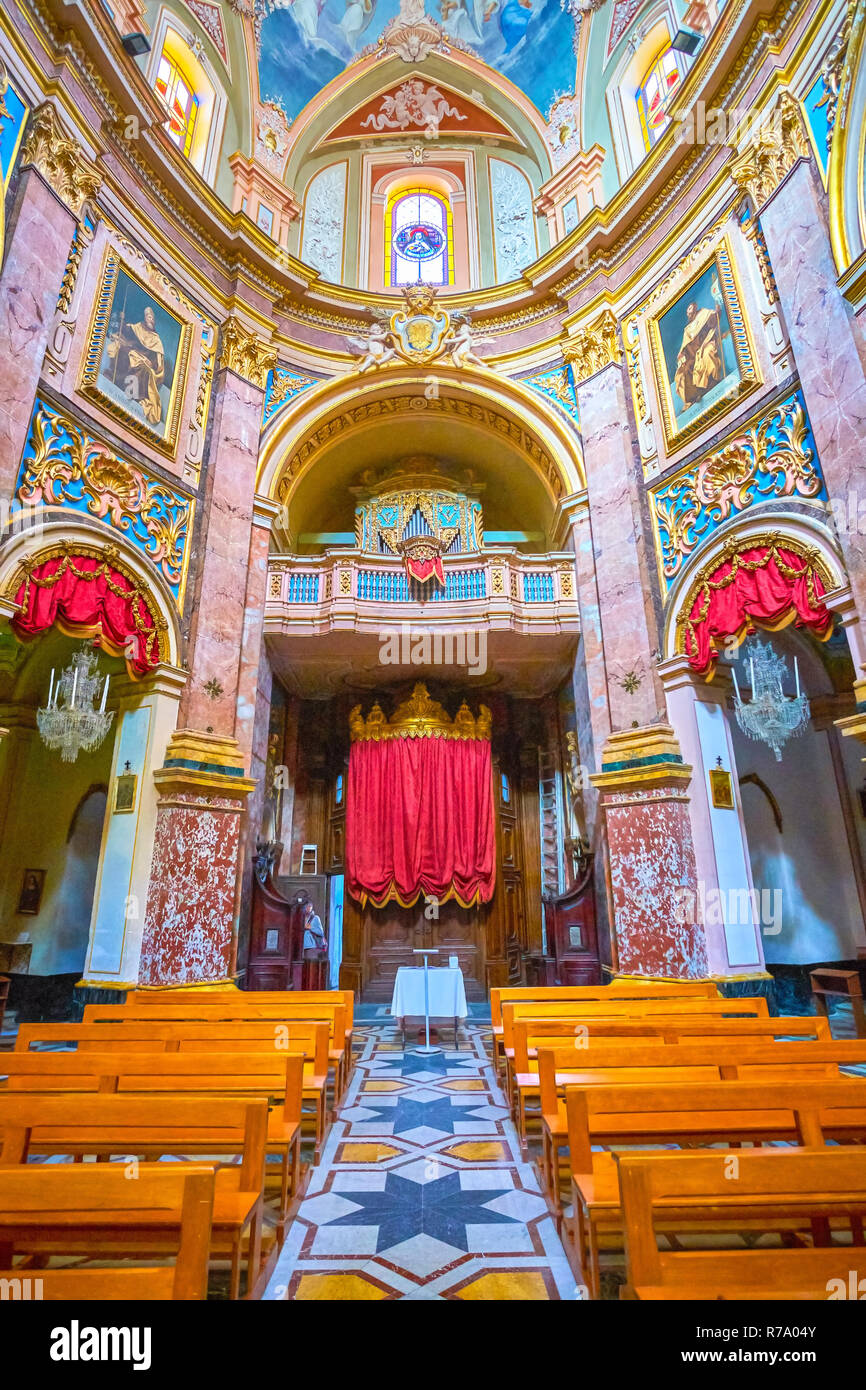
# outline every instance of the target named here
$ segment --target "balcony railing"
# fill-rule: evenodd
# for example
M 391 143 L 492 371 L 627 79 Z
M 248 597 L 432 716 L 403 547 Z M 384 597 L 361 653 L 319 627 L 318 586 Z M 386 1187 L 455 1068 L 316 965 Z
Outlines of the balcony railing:
M 574 558 L 570 551 L 528 556 L 515 551 L 491 551 L 475 556 L 444 556 L 445 590 L 431 582 L 416 591 L 408 584 L 402 560 L 390 556 L 377 557 L 355 550 L 340 550 L 313 557 L 271 556 L 269 564 L 266 616 L 272 623 L 305 624 L 339 620 L 342 627 L 353 612 L 360 618 L 381 618 L 383 607 L 392 611 L 395 618 L 435 622 L 452 617 L 507 626 L 539 623 L 548 630 L 576 630 L 578 614 Z

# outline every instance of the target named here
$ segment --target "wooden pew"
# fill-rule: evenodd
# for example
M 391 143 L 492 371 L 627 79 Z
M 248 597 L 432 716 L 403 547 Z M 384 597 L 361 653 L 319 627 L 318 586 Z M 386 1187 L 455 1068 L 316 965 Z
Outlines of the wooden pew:
M 141 1165 L 136 1181 L 130 1181 L 122 1165 L 42 1165 L 0 1166 L 0 1280 L 28 1279 L 36 1283 L 40 1300 L 204 1300 L 207 1292 L 208 1261 L 216 1175 L 211 1165 Z M 82 1238 L 96 1243 L 106 1236 L 122 1244 L 125 1234 L 150 1230 L 162 1241 L 174 1226 L 178 1226 L 176 1257 L 171 1267 L 135 1266 L 63 1269 L 11 1267 L 16 1246 L 25 1251 L 46 1241 L 61 1254 L 68 1239 L 80 1245 Z
M 260 991 L 243 991 L 229 987 L 204 991 L 193 988 L 178 987 L 173 989 L 158 988 L 128 991 L 125 1004 L 133 1006 L 196 1002 L 203 996 L 206 1002 L 248 1001 L 252 1003 L 271 1004 L 290 1003 L 302 1005 L 329 1004 L 342 1004 L 345 1009 L 345 1026 L 342 1050 L 334 1049 L 333 1059 L 340 1068 L 337 1100 L 342 1095 L 350 1079 L 353 1068 L 352 1044 L 354 1020 L 354 992 L 350 990 Z
M 700 1146 L 779 1142 L 822 1148 L 827 1138 L 849 1142 L 866 1140 L 866 1080 L 849 1078 L 840 1081 L 814 1080 L 779 1082 L 768 1088 L 765 1082 L 739 1081 L 613 1085 L 566 1085 L 565 1092 L 572 1191 L 572 1214 L 566 1230 L 593 1297 L 599 1296 L 599 1233 L 603 1226 L 621 1231 L 615 1156 L 610 1152 L 593 1153 L 593 1146 L 660 1147 L 667 1144 Z
M 541 1165 L 543 1184 L 558 1214 L 560 1207 L 559 1184 L 560 1154 L 568 1139 L 564 1087 L 570 1084 L 628 1084 L 647 1080 L 647 1070 L 661 1071 L 663 1080 L 786 1080 L 795 1067 L 798 1079 L 817 1077 L 840 1080 L 839 1067 L 866 1065 L 866 1042 L 856 1040 L 768 1042 L 733 1035 L 708 1042 L 684 1037 L 672 1045 L 656 1039 L 642 1040 L 639 1049 L 595 1036 L 586 1047 L 538 1048 L 537 1086 L 540 1097 L 542 1146 Z M 694 1075 L 681 1075 L 686 1069 Z
M 648 1038 L 671 1043 L 687 1039 L 691 1042 L 736 1036 L 751 1042 L 769 1041 L 784 1035 L 825 1040 L 832 1039 L 827 1020 L 800 1017 L 750 1020 L 736 1019 L 695 1019 L 686 1014 L 685 1021 L 671 1017 L 648 1026 L 638 1021 L 630 1020 L 620 1024 L 606 1020 L 583 1020 L 577 1024 L 568 1019 L 515 1019 L 511 1027 L 512 1053 L 510 1064 L 512 1079 L 512 1110 L 524 1145 L 527 1133 L 529 1116 L 538 1115 L 543 1129 L 544 1123 L 538 1078 L 537 1053 L 540 1047 L 566 1048 L 570 1045 L 577 1049 L 593 1045 L 603 1036 L 606 1044 L 628 1047 L 643 1046 Z
M 501 1005 L 506 1002 L 536 1003 L 576 1001 L 608 998 L 614 993 L 620 998 L 689 997 L 719 998 L 718 988 L 710 981 L 662 981 L 631 979 L 622 979 L 599 986 L 569 986 L 507 987 L 491 988 L 490 993 L 495 1062 L 497 1066 L 504 1062 Z
M 288 1022 L 261 1020 L 223 1021 L 215 1024 L 196 1021 L 149 1019 L 121 1022 L 38 1024 L 21 1024 L 15 1046 L 16 1052 L 25 1052 L 44 1043 L 74 1042 L 78 1050 L 104 1051 L 108 1046 L 126 1054 L 154 1051 L 207 1053 L 214 1052 L 262 1053 L 282 1059 L 290 1052 L 302 1052 L 305 1058 L 303 1096 L 313 1123 L 316 1162 L 327 1134 L 327 1086 L 329 1030 L 326 1022 Z
M 241 1155 L 241 1163 L 218 1167 L 212 1227 L 215 1246 L 229 1249 L 231 1260 L 230 1297 L 239 1297 L 242 1237 L 248 1231 L 248 1290 L 252 1290 L 260 1268 L 268 1106 L 265 1100 L 251 1097 L 177 1096 L 134 1097 L 81 1093 L 53 1095 L 0 1092 L 0 1132 L 2 1136 L 1 1166 L 24 1163 L 33 1154 L 110 1157 L 129 1155 L 151 1160 L 170 1154 Z M 90 1244 L 83 1242 L 82 1253 L 90 1253 Z
M 281 997 L 278 1003 L 246 1003 L 240 992 L 234 992 L 223 1002 L 212 1002 L 207 998 L 188 1003 L 153 1004 L 143 1007 L 128 1005 L 87 1005 L 83 1012 L 83 1023 L 161 1021 L 188 1021 L 216 1023 L 234 1021 L 328 1022 L 330 1037 L 328 1057 L 334 1064 L 333 1103 L 335 1108 L 341 1092 L 345 1065 L 346 1037 L 346 1006 L 342 1003 L 299 1003 L 292 1000 L 291 993 Z
M 0 1077 L 7 1077 L 7 1092 L 47 1093 L 78 1091 L 117 1094 L 239 1095 L 261 1097 L 269 1102 L 267 1151 L 280 1159 L 279 1230 L 284 1230 L 291 1200 L 297 1195 L 300 1176 L 300 1149 L 304 1056 L 300 1053 L 212 1052 L 166 1053 L 80 1050 L 71 1052 L 16 1052 L 0 1055 Z
M 731 1000 L 696 998 L 675 998 L 639 1000 L 617 998 L 582 1002 L 556 1002 L 537 1004 L 507 1002 L 502 1005 L 503 1045 L 506 1067 L 506 1092 L 513 1112 L 515 1104 L 513 1025 L 517 1021 L 523 1019 L 538 1021 L 546 1019 L 571 1022 L 575 1034 L 580 1035 L 585 1025 L 596 1019 L 611 1017 L 634 1021 L 666 1017 L 733 1018 L 768 1018 L 767 1000 L 761 996 L 742 1000 Z
M 771 1297 L 827 1299 L 836 1279 L 848 1297 L 851 1270 L 855 1271 L 855 1285 L 866 1273 L 866 1248 L 862 1243 L 862 1224 L 866 1209 L 866 1152 L 861 1148 L 737 1153 L 736 1180 L 731 1180 L 724 1152 L 620 1156 L 617 1164 L 628 1282 L 620 1297 L 663 1300 Z M 658 1251 L 657 1230 L 676 1231 L 687 1221 L 689 1230 L 714 1231 L 743 1219 L 749 1230 L 773 1231 L 793 1218 L 811 1223 L 816 1244 L 828 1245 L 830 1219 L 847 1218 L 855 1242 L 854 1246 L 802 1249 L 689 1250 Z

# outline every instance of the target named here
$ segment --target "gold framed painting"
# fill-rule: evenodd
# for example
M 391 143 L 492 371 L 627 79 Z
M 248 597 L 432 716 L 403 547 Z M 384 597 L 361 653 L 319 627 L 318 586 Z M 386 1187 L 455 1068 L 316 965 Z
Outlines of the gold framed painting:
M 709 778 L 713 807 L 727 809 L 735 809 L 735 806 L 731 773 L 725 769 L 715 768 L 709 770 Z
M 679 447 L 740 398 L 761 383 L 728 242 L 725 237 L 699 265 L 686 284 L 680 287 L 647 321 L 657 392 L 660 400 L 667 450 Z
M 144 437 L 164 453 L 175 454 L 186 385 L 193 330 L 121 261 L 116 251 L 109 248 L 104 261 L 82 371 L 80 390 L 126 426 Z

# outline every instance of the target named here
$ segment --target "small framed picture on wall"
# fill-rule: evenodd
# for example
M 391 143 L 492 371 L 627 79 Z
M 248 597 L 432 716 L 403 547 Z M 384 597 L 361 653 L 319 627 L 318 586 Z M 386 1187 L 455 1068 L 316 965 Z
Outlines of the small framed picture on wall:
M 24 871 L 17 912 L 21 915 L 35 915 L 39 913 L 44 886 L 45 870 L 41 869 L 25 869 Z

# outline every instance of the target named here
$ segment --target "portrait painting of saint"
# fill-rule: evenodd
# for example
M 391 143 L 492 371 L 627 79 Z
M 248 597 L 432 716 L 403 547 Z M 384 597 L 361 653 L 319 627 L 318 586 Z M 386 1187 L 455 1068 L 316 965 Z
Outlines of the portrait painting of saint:
M 83 388 L 139 432 L 149 436 L 166 451 L 173 450 L 185 376 L 191 330 L 111 254 L 106 265 L 84 371 Z
M 657 376 L 669 446 L 694 433 L 712 416 L 756 381 L 752 354 L 727 251 L 723 245 L 666 309 L 650 322 Z

